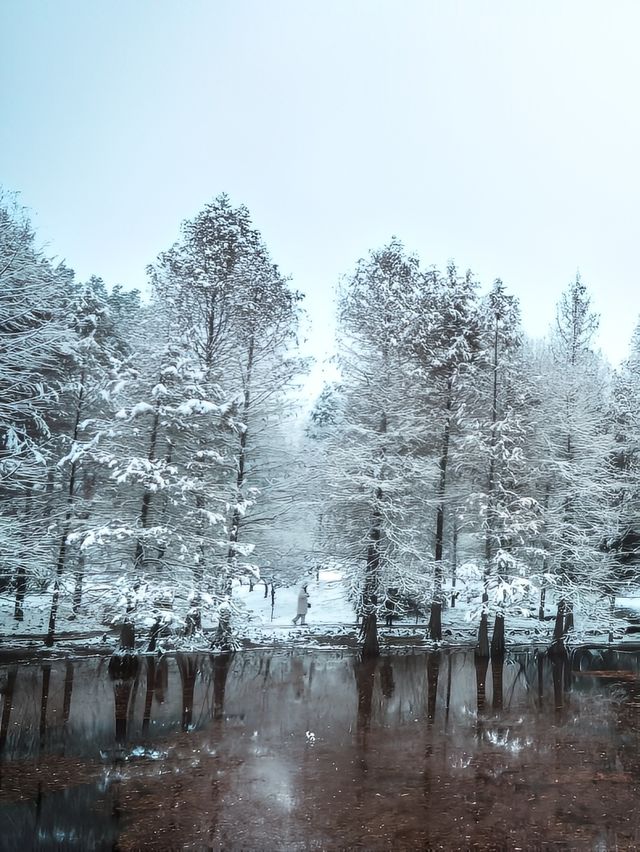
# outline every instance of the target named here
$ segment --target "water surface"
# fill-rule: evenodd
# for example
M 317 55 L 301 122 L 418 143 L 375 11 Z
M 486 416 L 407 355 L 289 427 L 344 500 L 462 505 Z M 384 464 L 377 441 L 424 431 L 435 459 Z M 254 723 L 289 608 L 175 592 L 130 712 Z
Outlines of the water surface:
M 385 657 L 366 664 L 349 652 L 255 653 L 167 657 L 142 660 L 135 678 L 112 680 L 105 658 L 0 666 L 0 849 L 51 849 L 266 849 L 640 849 L 639 787 L 640 777 L 640 656 L 608 651 L 579 652 L 570 662 L 549 660 L 532 652 L 512 655 L 501 666 L 475 660 L 472 652 L 456 651 Z

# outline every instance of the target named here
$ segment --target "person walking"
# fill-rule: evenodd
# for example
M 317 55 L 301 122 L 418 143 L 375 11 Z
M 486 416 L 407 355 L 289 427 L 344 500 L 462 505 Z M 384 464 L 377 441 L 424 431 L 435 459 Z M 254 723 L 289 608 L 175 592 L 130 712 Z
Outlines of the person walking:
M 297 607 L 297 612 L 296 616 L 293 620 L 293 624 L 297 626 L 299 619 L 302 626 L 305 625 L 305 620 L 308 608 L 310 607 L 309 601 L 309 597 L 307 589 L 307 584 L 304 584 L 301 588 L 298 596 Z

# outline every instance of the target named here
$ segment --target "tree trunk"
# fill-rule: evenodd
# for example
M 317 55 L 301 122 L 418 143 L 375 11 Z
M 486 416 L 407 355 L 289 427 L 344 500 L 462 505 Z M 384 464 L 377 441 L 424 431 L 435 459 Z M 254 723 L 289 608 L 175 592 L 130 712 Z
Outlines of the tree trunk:
M 478 634 L 478 641 L 476 649 L 476 656 L 489 659 L 490 653 L 488 634 L 488 617 L 486 613 L 482 613 L 480 623 Z
M 14 612 L 14 619 L 17 621 L 23 621 L 24 617 L 24 600 L 26 595 L 27 581 L 26 571 L 23 564 L 20 564 L 17 569 L 16 576 L 16 592 Z
M 85 561 L 84 553 L 81 551 L 78 557 L 78 563 L 75 574 L 75 580 L 73 596 L 72 609 L 74 615 L 77 616 L 80 611 L 82 600 L 83 584 Z
M 491 660 L 503 660 L 505 655 L 505 620 L 503 614 L 497 614 L 495 618 L 494 628 L 491 643 Z
M 375 609 L 372 609 L 368 614 L 363 616 L 363 623 L 361 629 L 362 643 L 362 655 L 363 659 L 368 659 L 380 657 L 380 651 L 378 639 L 377 624 L 377 618 Z
M 442 637 L 442 605 L 441 601 L 433 600 L 431 606 L 429 625 L 429 636 L 432 641 L 441 641 Z
M 147 458 L 151 462 L 155 461 L 160 415 L 160 405 L 158 401 L 155 408 L 152 424 Z M 143 495 L 139 518 L 140 527 L 143 531 L 147 528 L 149 515 L 151 504 L 151 492 L 146 489 Z M 140 536 L 136 541 L 133 560 L 134 570 L 140 569 L 144 561 L 144 547 L 142 538 Z
M 48 628 L 44 643 L 48 647 L 53 647 L 59 603 L 60 581 L 64 570 L 68 537 L 71 527 L 75 498 L 75 483 L 78 463 L 75 459 L 71 465 L 67 494 L 65 518 L 60 538 Z M 77 401 L 72 438 L 72 445 L 75 446 L 78 438 L 79 426 L 83 403 L 85 376 L 86 371 L 82 370 L 80 380 L 80 388 Z
M 565 607 L 565 602 L 561 599 L 557 605 L 557 611 L 554 628 L 552 644 L 550 650 L 550 655 L 564 655 L 565 651 L 564 645 Z
M 451 562 L 452 572 L 452 584 L 451 607 L 454 608 L 456 604 L 457 592 L 456 593 L 457 571 L 457 551 L 458 529 L 458 521 L 457 516 L 454 515 L 453 521 L 452 540 Z
M 538 616 L 540 621 L 544 620 L 545 608 L 546 588 L 543 582 L 540 591 L 540 598 L 539 611 Z
M 251 399 L 251 388 L 255 342 L 253 333 L 250 337 L 247 355 L 247 367 L 244 387 L 243 408 L 242 412 L 243 426 L 240 432 L 240 440 L 236 481 L 236 500 L 229 529 L 229 543 L 227 560 L 230 565 L 235 565 L 237 554 L 236 546 L 239 540 L 239 532 L 241 517 L 239 505 L 245 481 L 246 471 L 248 431 L 248 424 Z
M 447 383 L 447 392 L 446 413 L 439 466 L 439 475 L 437 491 L 436 530 L 435 536 L 434 571 L 434 595 L 431 607 L 431 615 L 429 623 L 429 631 L 430 639 L 434 641 L 441 641 L 442 635 L 441 613 L 442 609 L 442 592 L 443 570 L 442 565 L 443 555 L 446 483 L 450 439 L 452 399 L 452 379 L 450 376 Z

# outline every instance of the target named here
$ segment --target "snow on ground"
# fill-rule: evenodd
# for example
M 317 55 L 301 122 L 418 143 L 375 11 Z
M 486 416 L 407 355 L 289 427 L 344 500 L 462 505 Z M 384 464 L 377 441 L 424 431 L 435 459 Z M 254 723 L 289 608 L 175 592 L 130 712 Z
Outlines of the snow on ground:
M 263 583 L 255 584 L 251 592 L 247 584 L 235 584 L 233 590 L 234 611 L 233 626 L 239 639 L 252 646 L 293 645 L 297 647 L 340 647 L 357 645 L 359 637 L 354 608 L 347 596 L 341 574 L 338 570 L 321 569 L 318 574 L 301 575 L 294 586 L 276 588 L 272 611 L 271 586 L 265 598 Z M 72 619 L 70 603 L 66 596 L 62 599 L 57 627 L 58 647 L 77 642 L 87 645 L 97 642 L 107 633 L 109 648 L 116 643 L 116 634 L 109 627 L 117 589 L 94 588 L 86 590 L 85 604 L 89 612 Z M 38 645 L 46 632 L 50 606 L 50 593 L 28 594 L 24 603 L 24 621 L 18 622 L 13 617 L 14 600 L 12 594 L 5 593 L 0 596 L 0 637 L 11 640 L 12 645 Z M 576 606 L 576 627 L 569 644 L 608 642 L 610 625 L 613 629 L 615 641 L 626 643 L 638 642 L 637 634 L 623 634 L 629 622 L 625 619 L 615 619 L 596 624 L 591 610 Z M 461 599 L 455 608 L 443 609 L 443 645 L 473 645 L 476 641 L 479 617 L 477 601 L 466 605 Z M 550 644 L 553 627 L 554 603 L 549 599 L 545 622 L 533 617 L 506 615 L 506 640 L 509 645 Z M 385 627 L 383 618 L 379 623 L 381 648 L 434 647 L 427 639 L 426 617 L 407 616 L 395 620 L 392 628 Z M 311 607 L 307 613 L 306 625 L 293 626 L 292 621 L 296 613 L 298 593 L 303 583 L 307 584 Z M 617 600 L 616 607 L 640 612 L 640 598 L 628 596 Z M 210 632 L 217 624 L 215 612 L 204 609 L 203 627 Z M 166 642 L 166 650 L 179 646 L 185 650 L 184 640 Z M 204 646 L 208 646 L 211 637 L 206 635 L 196 641 Z
M 309 626 L 348 624 L 355 624 L 355 609 L 346 598 L 341 575 L 335 571 L 321 569 L 317 580 L 315 574 L 310 578 L 302 578 L 297 585 L 286 588 L 276 588 L 273 615 L 271 609 L 271 596 L 264 597 L 264 585 L 256 585 L 251 593 L 247 585 L 234 588 L 234 600 L 244 604 L 253 621 L 270 627 L 292 626 L 292 620 L 296 615 L 298 594 L 302 585 L 306 583 L 311 607 L 307 613 L 306 621 Z

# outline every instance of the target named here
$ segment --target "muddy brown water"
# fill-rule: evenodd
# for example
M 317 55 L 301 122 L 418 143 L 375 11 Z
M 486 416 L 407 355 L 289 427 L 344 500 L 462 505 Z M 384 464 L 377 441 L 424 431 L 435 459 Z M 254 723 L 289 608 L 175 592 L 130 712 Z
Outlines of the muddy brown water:
M 582 650 L 568 660 L 552 661 L 531 651 L 513 654 L 500 665 L 476 661 L 472 651 L 405 654 L 363 664 L 352 652 L 255 652 L 224 656 L 180 656 L 142 660 L 135 678 L 112 681 L 105 659 L 55 660 L 0 666 L 0 850 L 156 850 L 189 849 L 259 850 L 540 849 L 639 849 L 640 840 L 640 653 Z

